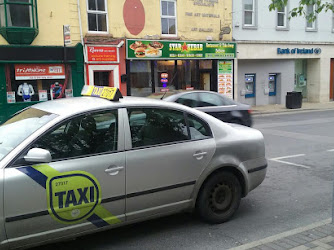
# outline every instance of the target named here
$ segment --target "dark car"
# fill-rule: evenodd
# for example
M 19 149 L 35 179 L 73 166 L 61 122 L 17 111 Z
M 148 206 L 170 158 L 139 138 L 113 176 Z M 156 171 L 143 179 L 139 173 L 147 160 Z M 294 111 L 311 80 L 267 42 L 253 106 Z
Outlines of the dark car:
M 233 100 L 215 92 L 205 91 L 193 91 L 189 92 L 184 92 L 173 95 L 166 98 L 163 100 L 167 101 L 179 103 L 190 107 L 195 108 L 209 114 L 225 122 L 235 123 L 251 127 L 252 126 L 251 107 L 248 105 L 239 103 Z

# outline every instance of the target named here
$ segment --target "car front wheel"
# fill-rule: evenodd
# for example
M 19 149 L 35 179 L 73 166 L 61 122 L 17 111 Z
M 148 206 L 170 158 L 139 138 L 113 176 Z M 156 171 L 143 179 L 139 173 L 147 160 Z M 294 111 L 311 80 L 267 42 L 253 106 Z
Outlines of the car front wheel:
M 241 187 L 240 183 L 238 179 L 233 173 L 227 172 L 222 171 L 215 174 L 208 179 L 204 184 L 199 194 L 196 204 L 196 209 L 201 218 L 207 222 L 215 224 L 222 223 L 230 219 L 234 214 L 238 208 L 240 203 L 241 197 Z

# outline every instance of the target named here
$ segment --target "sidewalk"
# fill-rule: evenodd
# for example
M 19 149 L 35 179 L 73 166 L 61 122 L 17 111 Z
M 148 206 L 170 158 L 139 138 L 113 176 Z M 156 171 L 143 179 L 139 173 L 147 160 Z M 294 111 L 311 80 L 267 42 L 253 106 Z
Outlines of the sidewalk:
M 283 105 L 277 104 L 258 106 L 253 106 L 252 109 L 252 114 L 257 115 L 265 114 L 282 113 L 306 111 L 319 110 L 334 110 L 334 100 L 333 102 L 321 103 L 315 103 L 305 102 L 302 104 L 302 108 L 298 109 L 288 109 Z
M 291 249 L 295 250 L 316 249 L 320 250 L 323 249 L 334 249 L 334 224 L 331 223 L 331 219 L 330 219 L 312 224 L 308 226 L 296 229 L 276 235 L 254 242 L 253 242 L 231 249 L 236 250 L 244 250 L 248 249 L 255 250 L 276 250 Z

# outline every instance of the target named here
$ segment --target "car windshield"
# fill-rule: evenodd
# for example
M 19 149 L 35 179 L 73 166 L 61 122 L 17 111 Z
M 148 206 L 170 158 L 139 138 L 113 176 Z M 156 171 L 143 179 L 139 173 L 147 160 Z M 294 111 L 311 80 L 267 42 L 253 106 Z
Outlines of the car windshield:
M 0 161 L 28 137 L 37 130 L 58 116 L 56 114 L 50 113 L 37 109 L 33 108 L 29 108 L 19 113 L 0 126 Z

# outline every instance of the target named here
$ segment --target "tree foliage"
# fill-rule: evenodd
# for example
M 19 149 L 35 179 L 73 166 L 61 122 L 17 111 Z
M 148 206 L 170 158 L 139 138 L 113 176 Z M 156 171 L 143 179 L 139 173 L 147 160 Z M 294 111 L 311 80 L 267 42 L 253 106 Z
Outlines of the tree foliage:
M 300 16 L 305 16 L 307 20 L 311 22 L 316 20 L 315 19 L 317 18 L 317 14 L 322 12 L 326 12 L 330 10 L 334 12 L 334 6 L 333 1 L 311 0 L 300 0 L 298 5 L 296 6 L 292 6 L 292 10 L 289 13 L 289 18 Z M 271 0 L 271 2 L 269 6 L 269 10 L 271 11 L 284 8 L 287 4 L 289 0 Z M 306 10 L 308 5 L 315 5 L 316 7 L 312 13 L 307 13 Z

